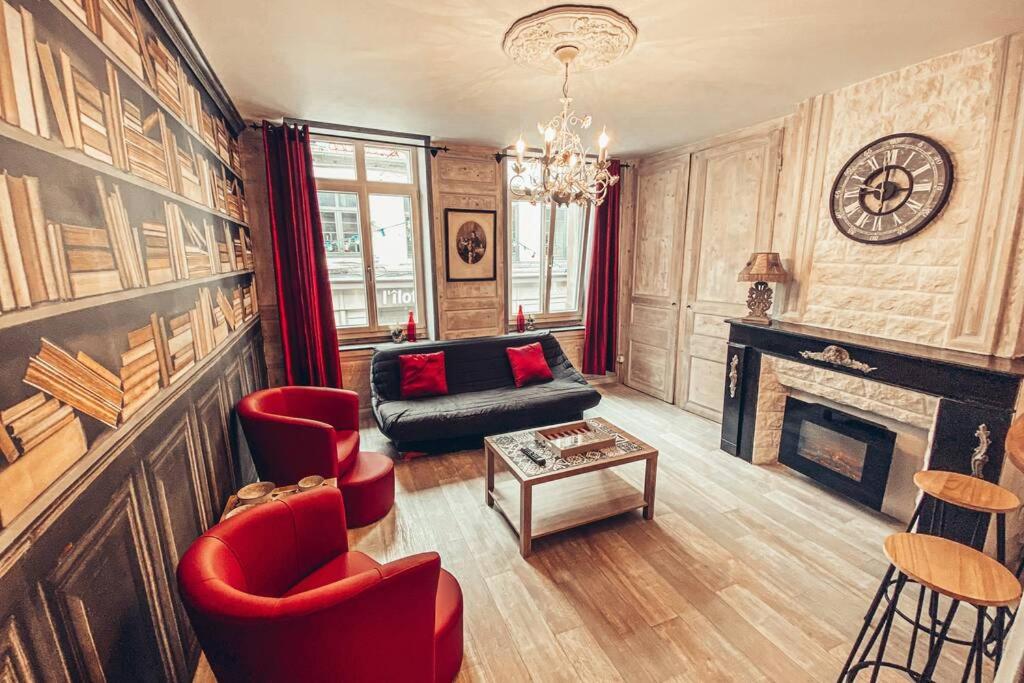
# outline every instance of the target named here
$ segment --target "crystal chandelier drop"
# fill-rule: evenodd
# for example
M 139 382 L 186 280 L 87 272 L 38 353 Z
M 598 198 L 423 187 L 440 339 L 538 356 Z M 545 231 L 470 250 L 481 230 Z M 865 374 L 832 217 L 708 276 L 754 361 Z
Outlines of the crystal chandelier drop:
M 609 188 L 619 181 L 619 177 L 610 173 L 607 159 L 609 138 L 603 129 L 598 138 L 598 154 L 596 160 L 587 160 L 591 150 L 585 148 L 577 131 L 589 129 L 592 123 L 591 115 L 577 115 L 572 108 L 572 99 L 568 93 L 569 68 L 580 49 L 572 45 L 561 45 L 554 50 L 554 54 L 564 67 L 564 77 L 561 96 L 562 110 L 546 124 L 539 123 L 537 127 L 543 139 L 543 156 L 526 158 L 526 144 L 521 135 L 515 144 L 516 158 L 512 166 L 513 175 L 510 181 L 510 190 L 513 196 L 526 199 L 532 204 L 553 202 L 558 205 L 576 204 L 583 206 L 591 202 L 596 207 L 602 204 Z

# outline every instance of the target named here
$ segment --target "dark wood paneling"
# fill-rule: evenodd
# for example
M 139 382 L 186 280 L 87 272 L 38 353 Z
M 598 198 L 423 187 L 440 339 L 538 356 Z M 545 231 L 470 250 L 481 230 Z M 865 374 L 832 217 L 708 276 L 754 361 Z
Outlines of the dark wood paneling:
M 0 681 L 129 680 L 190 681 L 198 658 L 198 646 L 176 594 L 174 574 L 178 560 L 195 537 L 215 520 L 225 496 L 236 487 L 235 472 L 252 470 L 251 462 L 240 466 L 237 445 L 230 436 L 233 407 L 250 380 L 254 389 L 266 386 L 258 355 L 261 344 L 259 326 L 254 325 L 218 352 L 219 356 L 191 380 L 143 426 L 112 448 L 109 456 L 82 475 L 82 482 L 43 514 L 26 539 L 10 545 L 0 554 Z M 251 369 L 248 381 L 243 369 L 247 363 Z
M 30 683 L 37 680 L 32 670 L 27 650 L 21 632 L 14 617 L 8 617 L 0 627 L 0 681 L 5 682 Z
M 195 406 L 203 453 L 206 466 L 211 505 L 207 512 L 207 527 L 216 521 L 223 506 L 232 492 L 236 490 L 235 475 L 229 459 L 224 458 L 223 454 L 231 451 L 228 423 L 231 411 L 231 405 L 228 401 L 224 384 L 218 381 L 207 388 L 196 401 Z
M 196 664 L 199 654 L 198 644 L 178 594 L 176 583 L 173 579 L 177 565 L 189 544 L 205 530 L 211 511 L 204 460 L 199 448 L 191 410 L 186 410 L 182 415 L 170 414 L 163 419 L 166 430 L 157 428 L 157 433 L 167 433 L 166 437 L 154 447 L 144 465 L 156 524 L 158 547 L 173 598 L 179 642 L 189 670 Z
M 176 679 L 176 668 L 162 628 L 157 585 L 144 539 L 137 487 L 130 478 L 110 499 L 109 503 L 83 537 L 74 541 L 44 583 L 44 592 L 57 619 L 73 680 L 112 681 L 140 680 L 145 677 Z

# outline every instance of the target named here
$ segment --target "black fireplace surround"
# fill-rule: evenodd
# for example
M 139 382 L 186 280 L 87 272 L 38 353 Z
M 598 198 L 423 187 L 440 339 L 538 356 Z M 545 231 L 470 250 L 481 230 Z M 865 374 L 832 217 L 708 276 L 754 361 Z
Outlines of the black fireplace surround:
M 797 324 L 774 321 L 769 327 L 736 320 L 729 320 L 730 332 L 727 353 L 721 444 L 722 450 L 748 461 L 752 459 L 762 354 L 769 355 L 935 396 L 939 400 L 927 468 L 972 474 L 972 460 L 983 443 L 978 434 L 984 425 L 989 441 L 977 463 L 984 480 L 998 482 L 1003 466 L 1004 444 L 1024 376 L 1024 359 L 1007 359 L 949 350 Z M 961 534 L 954 529 L 950 534 L 956 540 L 969 541 L 969 533 Z

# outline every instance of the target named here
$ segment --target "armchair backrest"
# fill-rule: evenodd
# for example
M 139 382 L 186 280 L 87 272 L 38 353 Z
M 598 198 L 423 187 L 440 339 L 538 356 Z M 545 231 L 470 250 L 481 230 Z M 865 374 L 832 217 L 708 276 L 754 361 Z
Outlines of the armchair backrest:
M 440 560 L 431 552 L 365 571 L 325 586 L 283 597 L 298 581 L 347 550 L 344 510 L 340 490 L 326 487 L 262 505 L 213 527 L 188 548 L 177 569 L 180 594 L 210 665 L 219 681 L 336 680 L 366 681 L 373 680 L 431 681 L 433 667 L 433 620 Z
M 301 387 L 279 387 L 255 392 L 242 398 L 237 405 L 237 412 L 260 478 L 282 484 L 294 483 L 305 476 L 316 474 L 329 478 L 336 476 L 337 462 L 334 427 L 322 419 L 318 411 L 307 407 L 302 398 Z

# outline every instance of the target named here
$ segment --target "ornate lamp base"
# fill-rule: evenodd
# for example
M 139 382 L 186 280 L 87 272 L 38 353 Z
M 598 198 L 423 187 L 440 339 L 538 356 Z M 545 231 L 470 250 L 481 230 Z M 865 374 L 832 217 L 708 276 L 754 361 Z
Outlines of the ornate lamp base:
M 771 309 L 773 293 L 767 282 L 762 281 L 758 281 L 751 286 L 748 291 L 747 303 L 749 314 L 742 319 L 744 322 L 763 325 L 770 325 L 771 321 L 766 312 Z

